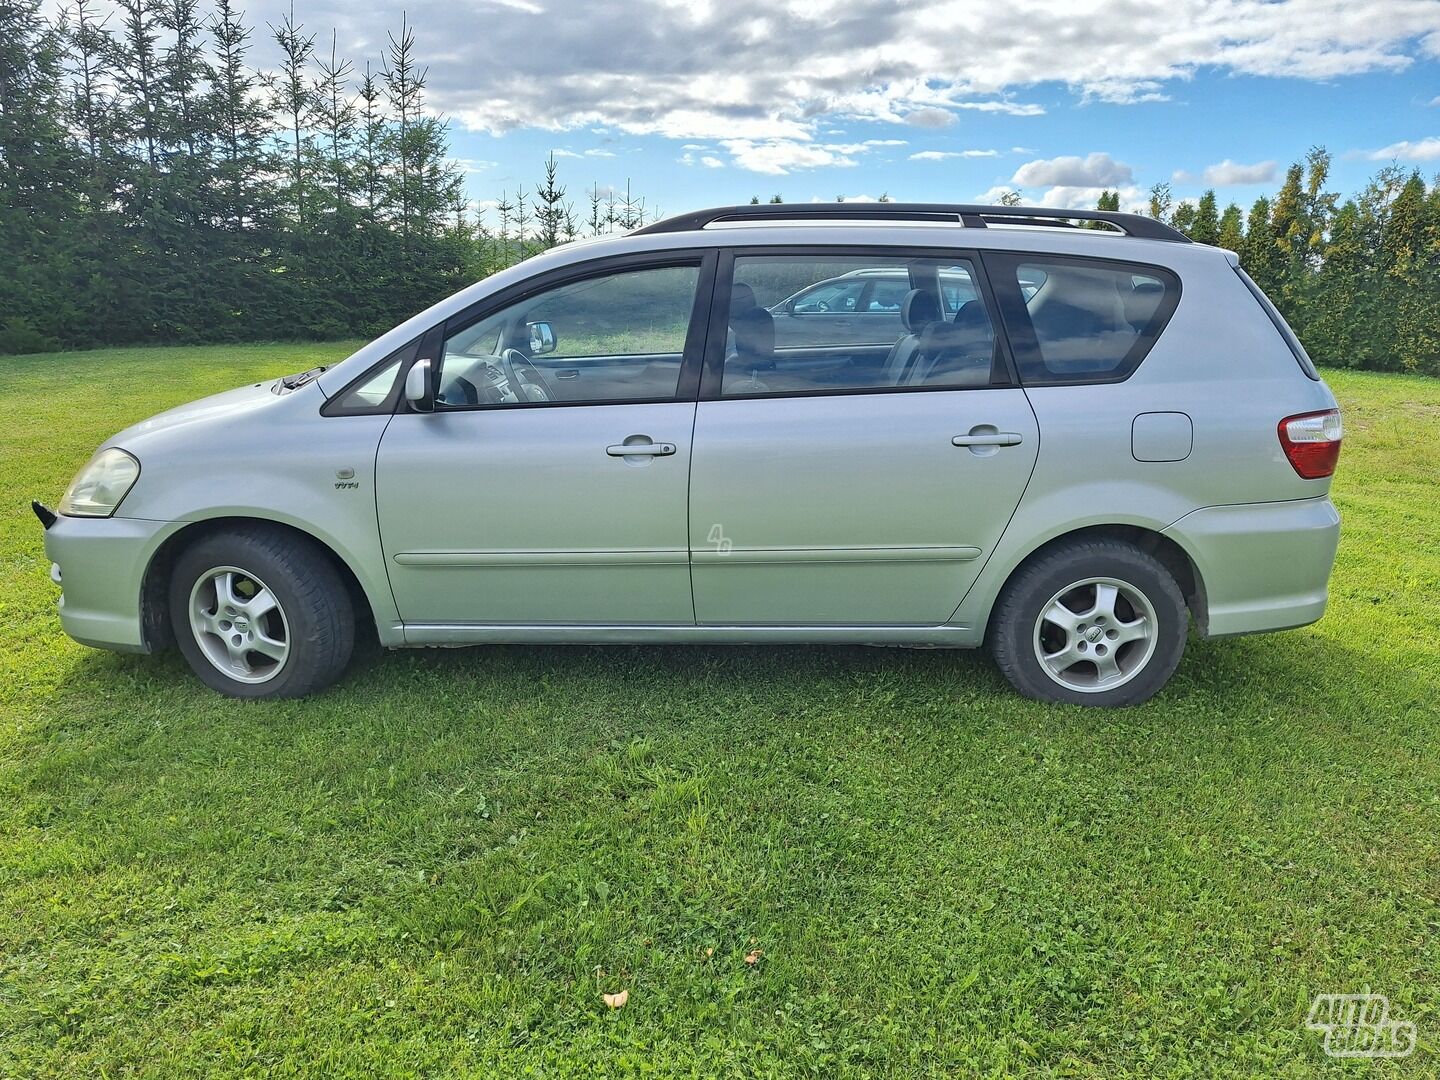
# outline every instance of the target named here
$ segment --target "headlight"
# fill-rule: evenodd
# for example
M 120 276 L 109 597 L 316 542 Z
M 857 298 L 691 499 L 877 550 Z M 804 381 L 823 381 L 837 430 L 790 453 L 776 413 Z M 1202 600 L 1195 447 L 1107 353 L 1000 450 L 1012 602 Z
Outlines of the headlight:
M 59 503 L 59 514 L 71 516 L 110 517 L 138 478 L 140 471 L 139 461 L 125 451 L 112 447 L 98 452 L 76 475 Z

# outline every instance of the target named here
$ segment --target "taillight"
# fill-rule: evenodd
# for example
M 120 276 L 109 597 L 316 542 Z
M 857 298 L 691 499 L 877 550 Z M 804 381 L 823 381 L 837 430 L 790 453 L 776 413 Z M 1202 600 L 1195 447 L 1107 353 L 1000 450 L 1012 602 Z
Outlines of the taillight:
M 1343 433 L 1340 413 L 1336 408 L 1322 411 L 1294 415 L 1281 420 L 1278 426 L 1278 436 L 1287 458 L 1299 476 L 1308 479 L 1324 478 L 1334 474 L 1340 451 Z

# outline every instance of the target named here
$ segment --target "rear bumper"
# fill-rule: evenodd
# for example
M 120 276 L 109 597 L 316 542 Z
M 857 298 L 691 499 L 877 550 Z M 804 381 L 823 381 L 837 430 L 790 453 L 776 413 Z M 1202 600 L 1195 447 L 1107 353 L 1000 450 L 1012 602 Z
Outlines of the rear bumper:
M 76 641 L 93 647 L 130 652 L 150 652 L 142 626 L 141 604 L 143 577 L 155 552 L 168 534 L 181 524 L 129 518 L 82 518 L 59 516 L 45 532 L 45 552 L 53 564 L 50 576 L 62 587 L 58 608 L 64 631 Z
M 1164 531 L 1190 554 L 1204 586 L 1207 636 L 1221 636 L 1286 629 L 1313 623 L 1323 615 L 1327 601 L 1328 583 L 1338 544 L 1341 519 L 1328 497 L 1305 500 L 1210 507 L 1196 510 L 1177 521 Z

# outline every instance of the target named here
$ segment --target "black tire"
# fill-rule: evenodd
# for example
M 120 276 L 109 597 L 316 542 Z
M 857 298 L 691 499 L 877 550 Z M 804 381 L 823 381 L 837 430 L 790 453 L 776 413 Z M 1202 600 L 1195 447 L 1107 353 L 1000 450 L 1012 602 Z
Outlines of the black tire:
M 988 636 L 996 665 L 1019 692 L 1033 699 L 1098 707 L 1120 707 L 1141 704 L 1160 690 L 1176 670 L 1184 651 L 1188 629 L 1188 608 L 1176 582 L 1160 560 L 1121 540 L 1078 540 L 1048 552 L 1017 571 L 1003 589 L 991 619 Z M 1139 618 L 1148 626 L 1149 618 L 1142 605 L 1149 603 L 1155 627 L 1148 638 L 1113 645 L 1105 636 L 1124 637 Z M 1075 612 L 1077 627 L 1063 630 L 1058 621 L 1040 619 L 1056 600 L 1067 609 L 1062 616 Z M 1101 611 L 1097 586 L 1119 586 L 1110 618 L 1083 613 Z M 1117 685 L 1104 689 L 1097 652 L 1107 654 Z M 1072 655 L 1077 658 L 1054 676 L 1037 651 L 1063 658 L 1052 662 L 1057 667 Z M 1071 592 L 1069 586 L 1085 583 Z
M 202 682 L 226 696 L 251 699 L 300 697 L 329 687 L 341 676 L 351 656 L 355 640 L 354 611 L 350 594 L 328 554 L 311 540 L 291 531 L 255 524 L 206 536 L 184 550 L 176 560 L 169 587 L 170 617 L 179 649 Z M 227 626 L 226 634 L 200 633 L 191 626 L 192 594 L 201 608 L 217 607 L 213 614 L 218 620 L 226 614 L 215 584 L 201 586 L 217 572 L 234 570 L 234 595 L 253 598 L 259 586 L 269 590 L 278 606 L 255 620 L 255 629 L 243 609 L 236 623 L 214 624 Z M 258 634 L 268 647 L 279 639 L 287 647 L 281 662 L 257 651 L 244 653 L 240 663 L 254 666 L 250 682 L 233 676 L 220 666 L 228 659 L 234 671 L 236 663 L 225 642 L 231 628 Z

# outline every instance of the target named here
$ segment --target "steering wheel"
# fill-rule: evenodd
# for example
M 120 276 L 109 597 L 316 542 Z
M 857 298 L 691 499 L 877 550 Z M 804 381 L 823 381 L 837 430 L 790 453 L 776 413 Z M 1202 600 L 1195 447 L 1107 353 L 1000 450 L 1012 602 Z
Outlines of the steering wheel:
M 516 362 L 527 366 L 534 375 L 531 385 L 538 387 L 544 396 L 539 400 L 548 401 L 556 401 L 556 395 L 540 370 L 531 359 L 518 349 L 508 348 L 501 352 L 499 359 L 510 389 L 518 401 L 533 402 L 528 391 L 524 389 L 515 366 Z

